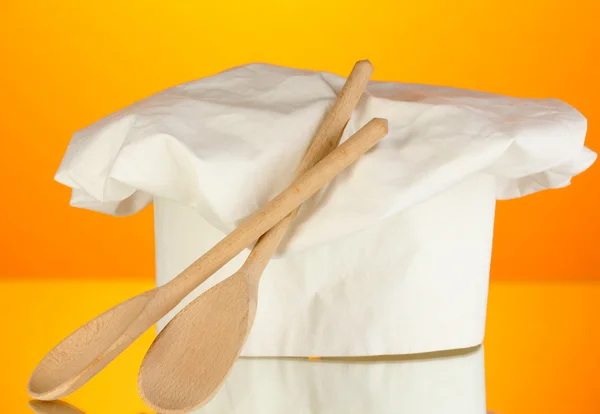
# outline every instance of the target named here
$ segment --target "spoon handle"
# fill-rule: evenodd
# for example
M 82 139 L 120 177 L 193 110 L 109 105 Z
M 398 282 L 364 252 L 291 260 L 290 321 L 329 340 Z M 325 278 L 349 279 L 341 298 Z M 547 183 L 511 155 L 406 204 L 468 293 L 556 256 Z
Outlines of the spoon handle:
M 296 178 L 305 173 L 324 157 L 337 147 L 342 136 L 343 131 L 363 93 L 373 72 L 373 65 L 367 60 L 357 61 L 354 67 L 331 109 L 320 125 L 307 152 L 296 171 Z M 259 278 L 277 249 L 288 229 L 291 222 L 297 213 L 300 207 L 298 207 L 258 239 L 250 254 L 242 267 L 248 276 Z
M 374 118 L 347 140 L 325 157 L 313 167 L 295 180 L 292 184 L 246 220 L 237 228 L 187 268 L 169 283 L 170 287 L 169 294 L 170 300 L 181 300 L 220 268 L 318 191 L 342 171 L 353 163 L 363 154 L 370 149 L 386 135 L 388 126 L 387 119 Z

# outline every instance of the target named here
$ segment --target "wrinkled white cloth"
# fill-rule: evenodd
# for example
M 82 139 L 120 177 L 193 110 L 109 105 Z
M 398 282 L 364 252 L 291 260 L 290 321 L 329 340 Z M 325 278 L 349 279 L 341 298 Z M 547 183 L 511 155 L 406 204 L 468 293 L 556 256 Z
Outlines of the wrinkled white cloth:
M 481 347 L 475 350 L 463 351 L 444 356 L 421 356 L 393 361 L 388 360 L 377 362 L 317 362 L 283 359 L 239 359 L 221 389 L 207 405 L 194 411 L 193 414 L 320 414 L 346 414 L 350 413 L 373 414 L 486 414 L 486 392 L 483 351 Z
M 259 309 L 242 356 L 346 356 L 406 354 L 471 347 L 483 342 L 495 200 L 518 197 L 545 189 L 562 187 L 593 163 L 597 155 L 585 147 L 586 119 L 574 108 L 556 99 L 521 99 L 444 87 L 371 81 L 345 130 L 343 141 L 374 117 L 388 118 L 389 135 L 302 207 L 285 240 L 261 278 Z M 312 137 L 345 81 L 337 75 L 253 63 L 165 90 L 120 111 L 74 134 L 55 179 L 73 189 L 71 205 L 117 215 L 133 214 L 154 200 L 158 284 L 166 283 L 289 184 Z M 248 253 L 247 249 L 215 274 L 158 324 L 161 329 L 174 313 L 203 291 L 235 272 Z
M 56 175 L 56 180 L 73 188 L 72 205 L 117 215 L 135 213 L 157 196 L 192 206 L 216 228 L 228 232 L 289 184 L 294 172 L 315 131 L 343 84 L 344 78 L 328 73 L 293 69 L 263 64 L 250 64 L 168 89 L 128 107 L 75 134 Z M 583 146 L 586 132 L 586 119 L 572 107 L 556 99 L 521 99 L 444 87 L 384 82 L 371 82 L 346 129 L 342 141 L 375 116 L 389 119 L 389 136 L 334 183 L 335 189 L 316 199 L 295 221 L 293 235 L 286 245 L 287 249 L 311 246 L 358 230 L 427 199 L 477 172 L 487 172 L 497 177 L 497 197 L 503 199 L 523 196 L 543 189 L 567 186 L 572 177 L 590 166 L 597 156 Z
M 270 261 L 261 278 L 257 313 L 253 327 L 242 352 L 243 356 L 347 356 L 407 354 L 471 347 L 482 343 L 484 333 L 495 203 L 495 178 L 489 175 L 475 174 L 468 179 L 418 205 L 361 230 L 297 252 L 289 251 Z M 157 283 L 162 286 L 224 237 L 224 233 L 214 227 L 194 209 L 169 200 L 156 198 L 154 203 Z M 219 270 L 158 323 L 160 330 L 181 309 L 200 294 L 237 271 L 247 256 L 247 249 Z

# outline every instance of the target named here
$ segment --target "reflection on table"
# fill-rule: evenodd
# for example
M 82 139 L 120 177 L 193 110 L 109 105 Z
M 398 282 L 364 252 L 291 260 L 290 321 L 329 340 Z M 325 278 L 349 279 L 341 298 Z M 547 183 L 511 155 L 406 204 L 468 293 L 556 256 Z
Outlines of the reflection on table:
M 85 413 L 74 406 L 63 401 L 38 401 L 34 400 L 29 402 L 29 406 L 32 410 L 34 412 L 38 414 L 83 414 Z
M 486 414 L 486 400 L 483 348 L 477 347 L 473 349 L 407 356 L 378 358 L 323 359 L 318 361 L 291 359 L 245 358 L 237 362 L 221 390 L 207 405 L 194 411 L 195 414 L 235 414 L 239 413 L 284 414 L 326 413 L 331 414 L 363 413 L 382 414 Z
M 368 414 L 486 414 L 486 401 L 483 356 L 482 346 L 469 349 L 408 356 L 397 356 L 362 358 L 327 358 L 314 361 L 299 359 L 243 358 L 238 361 L 222 388 L 208 404 L 194 411 L 193 414 L 320 414 L 345 414 L 354 412 Z M 79 414 L 85 411 L 63 402 L 29 402 L 35 412 L 43 414 Z

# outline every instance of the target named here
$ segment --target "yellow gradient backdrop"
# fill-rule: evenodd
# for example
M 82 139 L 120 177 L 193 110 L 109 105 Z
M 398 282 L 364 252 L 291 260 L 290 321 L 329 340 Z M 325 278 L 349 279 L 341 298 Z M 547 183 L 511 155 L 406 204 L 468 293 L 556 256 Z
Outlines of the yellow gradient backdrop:
M 5 257 L 0 275 L 4 277 L 52 277 L 152 278 L 153 270 L 152 209 L 130 218 L 115 218 L 68 207 L 69 190 L 53 182 L 53 176 L 73 132 L 129 104 L 168 87 L 241 64 L 259 61 L 347 74 L 355 60 L 369 57 L 376 67 L 376 79 L 449 85 L 526 97 L 557 97 L 578 108 L 589 120 L 588 146 L 599 150 L 600 86 L 598 71 L 600 40 L 598 28 L 599 8 L 597 0 L 509 0 L 333 1 L 313 0 L 291 1 L 125 1 L 121 0 L 85 1 L 3 1 L 0 14 L 0 130 L 1 248 Z M 599 279 L 600 257 L 597 253 L 600 169 L 594 167 L 577 179 L 572 187 L 499 204 L 492 274 L 495 279 Z

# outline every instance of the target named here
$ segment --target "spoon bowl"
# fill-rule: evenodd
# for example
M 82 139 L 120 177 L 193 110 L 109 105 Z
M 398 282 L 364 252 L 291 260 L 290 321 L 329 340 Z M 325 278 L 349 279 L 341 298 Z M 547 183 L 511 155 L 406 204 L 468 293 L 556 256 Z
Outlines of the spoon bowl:
M 142 317 L 152 296 L 152 290 L 134 297 L 107 311 L 78 329 L 60 343 L 45 356 L 32 373 L 28 385 L 28 392 L 31 397 L 40 400 L 50 400 L 64 397 L 72 390 L 78 388 L 80 381 L 92 377 L 103 368 L 119 353 L 132 343 L 142 333 L 152 325 L 148 318 Z M 138 330 L 140 334 L 134 335 Z
M 257 304 L 258 284 L 251 281 L 247 273 L 242 269 L 221 283 L 217 284 L 202 295 L 202 300 L 194 301 L 174 317 L 171 321 L 159 334 L 156 341 L 147 354 L 141 367 L 138 385 L 142 398 L 153 410 L 165 414 L 185 412 L 212 399 L 229 373 L 238 357 L 253 324 Z M 159 364 L 151 363 L 155 356 L 159 358 L 167 351 L 169 355 L 168 361 Z M 189 361 L 210 361 L 205 364 L 190 364 Z M 152 401 L 161 401 L 160 406 L 153 406 Z M 182 346 L 191 342 L 195 347 Z M 207 386 L 208 383 L 220 386 Z M 154 380 L 160 377 L 160 383 Z

